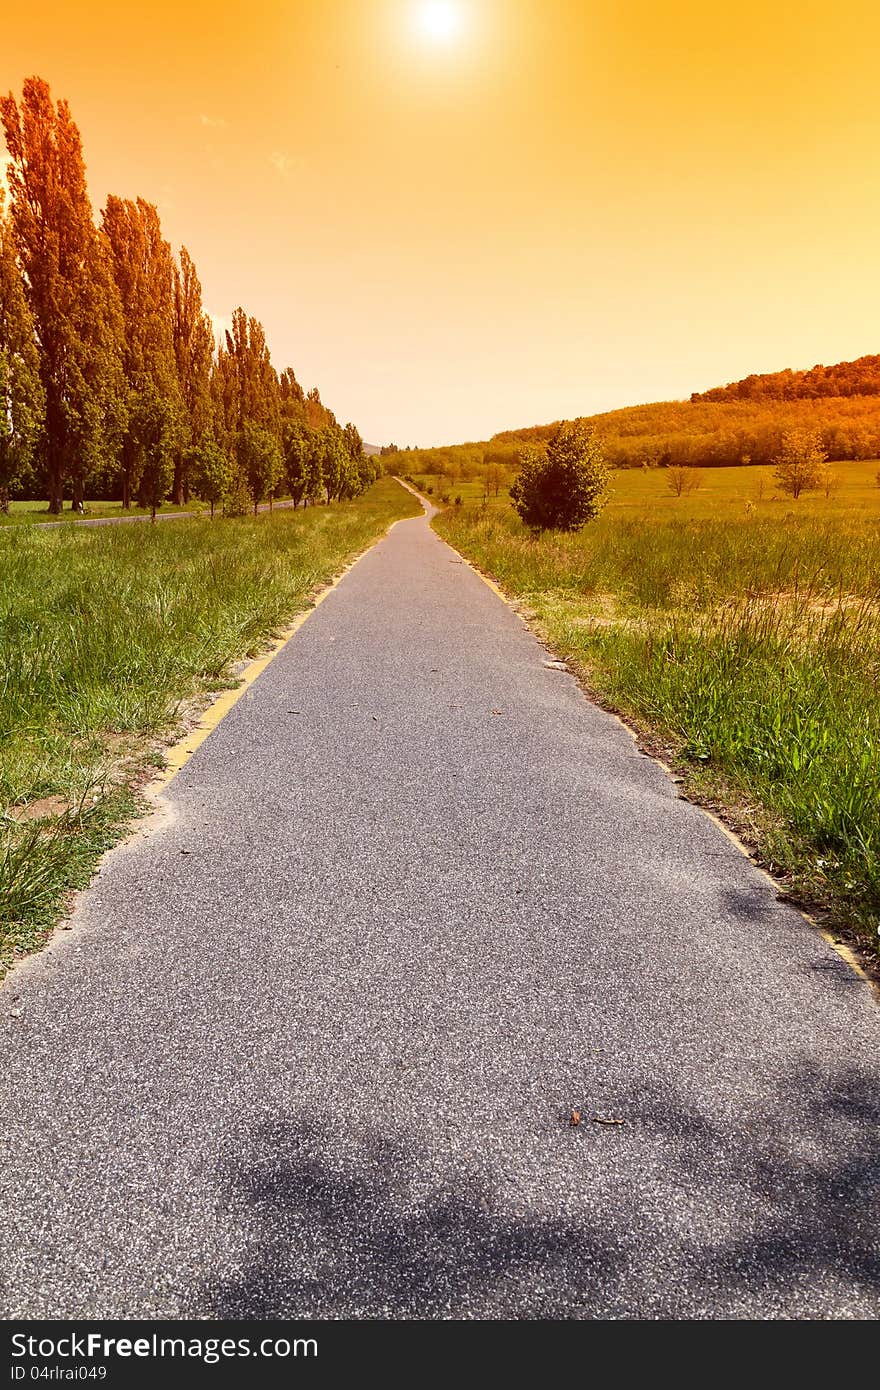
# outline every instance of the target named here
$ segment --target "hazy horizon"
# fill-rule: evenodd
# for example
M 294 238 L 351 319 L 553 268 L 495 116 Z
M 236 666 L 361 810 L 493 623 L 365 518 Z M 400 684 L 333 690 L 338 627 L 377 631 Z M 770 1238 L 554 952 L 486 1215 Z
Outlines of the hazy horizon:
M 276 367 L 290 366 L 371 443 L 436 444 L 486 438 L 497 431 L 656 400 L 677 399 L 748 374 L 852 359 L 877 350 L 880 290 L 876 267 L 880 188 L 870 177 L 880 133 L 875 64 L 880 12 L 861 0 L 776 14 L 749 0 L 734 15 L 685 0 L 658 9 L 642 0 L 610 6 L 561 0 L 456 0 L 446 35 L 425 29 L 424 0 L 383 0 L 195 5 L 185 13 L 160 0 L 145 18 L 98 0 L 74 8 L 50 0 L 39 10 L 5 16 L 0 88 L 19 92 L 24 77 L 39 73 L 69 103 L 82 135 L 95 213 L 111 192 L 156 201 L 170 242 L 190 248 L 203 282 L 206 308 L 221 322 L 240 304 L 265 324 Z

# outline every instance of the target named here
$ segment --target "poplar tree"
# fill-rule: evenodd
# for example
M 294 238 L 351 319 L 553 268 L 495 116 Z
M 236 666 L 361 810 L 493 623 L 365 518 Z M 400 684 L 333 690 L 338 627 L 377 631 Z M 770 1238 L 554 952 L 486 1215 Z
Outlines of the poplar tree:
M 25 80 L 20 105 L 12 94 L 0 99 L 0 118 L 10 159 L 11 218 L 35 330 L 45 402 L 45 453 L 51 513 L 62 511 L 65 483 L 70 483 L 75 505 L 81 505 L 86 475 L 114 457 L 125 420 L 124 384 L 121 375 L 121 320 L 104 241 L 95 229 L 87 190 L 80 135 L 66 102 L 53 103 L 48 83 L 36 77 Z
M 146 463 L 143 419 L 155 416 L 157 399 L 165 402 L 161 438 L 177 449 L 183 421 L 183 407 L 178 379 L 173 337 L 173 262 L 169 243 L 163 239 L 157 209 L 143 199 L 127 200 L 110 195 L 103 213 L 103 226 L 111 251 L 113 272 L 122 307 L 124 330 L 123 364 L 128 393 L 129 423 L 122 440 L 122 507 L 129 508 L 135 491 L 139 491 L 141 504 L 152 505 L 154 481 L 140 489 Z M 152 437 L 153 426 L 146 432 Z
M 291 368 L 286 368 L 279 376 L 279 394 L 281 414 L 284 419 L 305 420 L 304 402 L 305 396 L 303 389 Z
M 188 498 L 188 467 L 194 451 L 199 448 L 211 426 L 211 376 L 214 342 L 211 320 L 203 308 L 201 285 L 193 262 L 185 246 L 180 248 L 180 265 L 173 265 L 173 306 L 172 335 L 179 391 L 183 408 L 182 428 L 176 451 L 172 495 L 177 506 L 183 504 Z
M 233 313 L 231 327 L 218 351 L 214 374 L 213 395 L 218 436 L 238 467 L 238 486 L 246 490 L 255 508 L 264 497 L 272 498 L 283 474 L 284 462 L 282 452 L 281 393 L 278 376 L 273 367 L 262 324 L 239 307 Z
M 231 379 L 230 399 L 233 405 L 237 431 L 241 430 L 246 420 L 280 437 L 280 398 L 278 377 L 272 364 L 263 326 L 257 319 L 248 317 L 242 308 L 237 308 L 233 313 L 231 329 L 225 333 L 225 347 L 221 354 L 224 370 Z
M 39 360 L 34 335 L 34 328 L 16 255 L 11 224 L 4 211 L 2 189 L 0 189 L 0 512 L 8 513 L 11 490 L 25 481 L 44 417 L 45 400 L 39 370 Z

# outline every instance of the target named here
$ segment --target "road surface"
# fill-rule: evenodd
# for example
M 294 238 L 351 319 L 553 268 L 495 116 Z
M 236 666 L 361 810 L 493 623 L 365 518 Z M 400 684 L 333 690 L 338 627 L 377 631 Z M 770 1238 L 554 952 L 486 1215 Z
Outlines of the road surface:
M 880 1011 L 868 988 L 649 758 L 615 719 L 591 705 L 496 595 L 418 519 L 401 522 L 341 582 L 168 787 L 166 823 L 111 854 L 77 911 L 74 929 L 13 975 L 0 999 L 6 1062 L 2 1100 L 10 1149 L 0 1172 L 0 1260 L 6 1316 L 369 1317 L 858 1317 L 880 1312 L 878 1119 L 880 1115 Z

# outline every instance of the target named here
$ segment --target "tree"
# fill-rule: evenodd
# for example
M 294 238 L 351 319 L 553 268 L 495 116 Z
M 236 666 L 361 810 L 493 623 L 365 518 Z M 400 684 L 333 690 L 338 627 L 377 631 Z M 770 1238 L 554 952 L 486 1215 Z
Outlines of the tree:
M 174 460 L 179 438 L 179 417 L 175 402 L 160 392 L 155 385 L 149 384 L 137 396 L 130 419 L 129 436 L 137 454 L 141 504 L 150 509 L 151 519 L 155 521 L 156 512 L 171 490 L 174 474 Z
M 169 243 L 162 236 L 158 210 L 144 199 L 126 200 L 110 195 L 103 213 L 103 226 L 111 251 L 113 273 L 121 304 L 124 329 L 123 367 L 128 390 L 129 425 L 122 440 L 122 507 L 129 507 L 136 490 L 142 505 L 150 505 L 151 482 L 141 489 L 141 465 L 146 458 L 139 436 L 145 418 L 155 415 L 155 400 L 160 397 L 168 407 L 162 435 L 174 425 L 177 431 L 176 449 L 182 446 L 184 412 L 178 379 L 173 334 L 173 262 Z
M 17 260 L 10 221 L 4 214 L 2 189 L 0 192 L 0 512 L 8 513 L 11 490 L 24 482 L 43 422 L 45 401 L 39 370 L 40 364 L 34 336 L 34 328 Z
M 293 369 L 287 368 L 279 375 L 279 393 L 282 417 L 287 418 L 304 419 L 304 410 L 305 394 L 295 375 Z
M 583 420 L 561 423 L 548 444 L 546 454 L 530 446 L 522 451 L 520 472 L 509 491 L 516 509 L 526 525 L 535 530 L 552 529 L 571 531 L 579 529 L 598 514 L 605 503 L 609 474 L 600 442 L 593 429 Z
M 780 451 L 775 460 L 775 478 L 781 489 L 796 501 L 803 492 L 815 490 L 821 485 L 823 467 L 827 457 L 818 432 L 811 430 L 790 430 L 783 433 Z
M 235 473 L 234 465 L 227 453 L 219 447 L 213 439 L 205 435 L 199 443 L 190 447 L 186 461 L 188 474 L 198 496 L 210 504 L 210 513 L 213 520 L 216 505 L 222 503 L 229 494 L 233 484 Z
M 241 307 L 233 312 L 231 329 L 226 331 L 225 340 L 218 354 L 218 366 L 228 379 L 227 406 L 231 413 L 230 424 L 237 433 L 246 420 L 280 437 L 280 397 L 278 376 L 272 366 L 263 326 L 255 318 L 247 316 Z
M 173 499 L 178 506 L 187 501 L 190 463 L 196 459 L 198 450 L 211 424 L 211 373 L 214 348 L 214 336 L 210 318 L 203 309 L 201 285 L 193 262 L 185 246 L 181 247 L 179 267 L 175 262 L 173 269 L 172 339 L 179 391 L 183 408 L 183 426 L 175 460 L 175 474 L 172 489 Z
M 66 481 L 70 484 L 76 505 L 81 505 L 87 474 L 113 461 L 125 423 L 125 394 L 121 371 L 121 314 L 108 259 L 106 242 L 95 230 L 87 191 L 80 135 L 65 101 L 53 104 L 48 83 L 36 77 L 25 80 L 20 106 L 12 95 L 0 99 L 0 114 L 8 152 L 12 223 L 35 330 L 45 402 L 45 455 L 51 512 L 61 512 Z
M 328 503 L 339 498 L 344 488 L 346 477 L 346 465 L 348 456 L 339 427 L 328 426 L 321 433 L 321 460 L 322 480 Z
M 363 453 L 357 465 L 358 479 L 358 492 L 363 492 L 381 477 L 381 466 L 375 457 L 370 457 Z
M 245 420 L 238 438 L 238 461 L 240 474 L 248 489 L 256 515 L 259 503 L 268 496 L 271 500 L 283 475 L 284 469 L 284 459 L 277 439 L 273 433 L 249 420 Z
M 283 448 L 285 471 L 287 486 L 295 507 L 309 497 L 312 474 L 312 457 L 315 447 L 311 431 L 301 420 L 292 419 L 285 421 L 283 427 Z
M 841 482 L 840 474 L 825 464 L 820 471 L 820 485 L 826 499 L 830 499 L 834 493 L 838 492 Z
M 355 425 L 350 422 L 345 425 L 343 432 L 346 448 L 350 458 L 356 465 L 363 453 L 363 441 L 361 436 Z
M 500 491 L 508 482 L 508 475 L 506 470 L 500 463 L 492 462 L 485 467 L 485 484 L 487 496 L 490 489 L 497 498 Z
M 671 491 L 679 498 L 683 495 L 687 495 L 698 489 L 703 484 L 703 470 L 694 467 L 673 465 L 667 469 L 667 483 Z

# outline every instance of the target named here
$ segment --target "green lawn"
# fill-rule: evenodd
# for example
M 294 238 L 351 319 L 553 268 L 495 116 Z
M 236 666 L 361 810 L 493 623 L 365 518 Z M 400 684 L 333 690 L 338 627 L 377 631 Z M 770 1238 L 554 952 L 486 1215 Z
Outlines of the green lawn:
M 12 501 L 8 515 L 0 514 L 0 527 L 45 522 L 69 521 L 73 522 L 83 519 L 79 514 L 72 511 L 68 502 L 61 516 L 49 514 L 47 501 Z M 86 501 L 85 506 L 85 518 L 150 516 L 149 510 L 135 506 L 124 512 L 120 501 Z M 210 509 L 196 498 L 182 507 L 176 507 L 168 502 L 158 509 L 164 513 L 180 511 L 193 512 L 203 512 Z
M 176 524 L 47 530 L 11 526 L 0 542 L 0 962 L 39 945 L 62 909 L 69 889 L 87 883 L 99 854 L 120 835 L 137 808 L 136 786 L 148 767 L 162 764 L 162 750 L 178 724 L 182 707 L 230 684 L 235 661 L 254 653 L 310 602 L 310 596 L 399 517 L 422 513 L 415 499 L 391 479 L 383 479 L 355 502 L 241 519 L 189 520 Z

